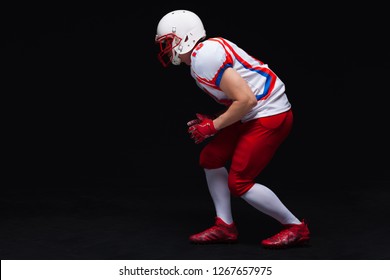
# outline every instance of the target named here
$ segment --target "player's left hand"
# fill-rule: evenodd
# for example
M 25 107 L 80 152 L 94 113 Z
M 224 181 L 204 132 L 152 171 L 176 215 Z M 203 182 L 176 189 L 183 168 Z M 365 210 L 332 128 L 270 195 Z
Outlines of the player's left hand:
M 211 137 L 217 133 L 217 131 L 214 126 L 213 121 L 212 119 L 206 118 L 199 123 L 192 125 L 188 128 L 188 132 L 190 133 L 191 137 L 195 142 L 197 144 L 202 142 L 207 138 Z
M 188 121 L 187 124 L 188 126 L 192 126 L 192 125 L 201 123 L 204 119 L 210 119 L 212 120 L 216 118 L 218 116 L 211 114 L 206 114 L 200 113 L 196 113 L 196 117 L 198 118 Z

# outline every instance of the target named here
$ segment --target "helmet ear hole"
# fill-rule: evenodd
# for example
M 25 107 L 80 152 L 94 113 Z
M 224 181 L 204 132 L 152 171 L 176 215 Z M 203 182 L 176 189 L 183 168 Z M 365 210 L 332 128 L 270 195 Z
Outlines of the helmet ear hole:
M 186 36 L 184 42 L 187 42 L 189 38 L 187 37 L 189 36 Z

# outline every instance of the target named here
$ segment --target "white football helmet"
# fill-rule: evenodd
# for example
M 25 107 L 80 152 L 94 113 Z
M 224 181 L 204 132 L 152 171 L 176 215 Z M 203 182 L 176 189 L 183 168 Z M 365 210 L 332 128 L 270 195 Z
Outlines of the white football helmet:
M 199 40 L 206 37 L 206 32 L 200 18 L 193 12 L 186 10 L 175 10 L 162 17 L 157 26 L 157 34 L 155 37 L 155 43 L 159 45 L 160 49 L 158 56 L 158 58 L 165 68 L 171 63 L 178 66 L 181 62 L 178 54 L 184 54 L 192 50 Z

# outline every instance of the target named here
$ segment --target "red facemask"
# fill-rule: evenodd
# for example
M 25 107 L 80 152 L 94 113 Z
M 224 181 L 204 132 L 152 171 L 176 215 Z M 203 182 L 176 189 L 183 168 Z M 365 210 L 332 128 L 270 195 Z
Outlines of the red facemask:
M 159 48 L 158 58 L 161 63 L 164 67 L 168 67 L 169 64 L 171 64 L 174 50 L 173 49 L 180 44 L 181 40 L 181 39 L 174 34 L 170 33 L 162 36 L 156 39 L 156 44 L 158 44 Z

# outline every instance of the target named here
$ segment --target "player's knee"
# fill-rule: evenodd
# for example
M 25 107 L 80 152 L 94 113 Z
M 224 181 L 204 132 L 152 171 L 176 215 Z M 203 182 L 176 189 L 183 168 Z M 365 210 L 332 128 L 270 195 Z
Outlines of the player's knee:
M 239 197 L 246 193 L 254 184 L 255 183 L 251 180 L 248 180 L 242 179 L 235 175 L 229 174 L 228 181 L 228 185 L 230 192 L 233 196 L 235 196 Z
M 224 166 L 225 162 L 223 162 L 216 157 L 210 150 L 205 148 L 205 149 L 202 150 L 200 154 L 199 163 L 202 168 L 210 169 L 214 169 L 219 168 Z

